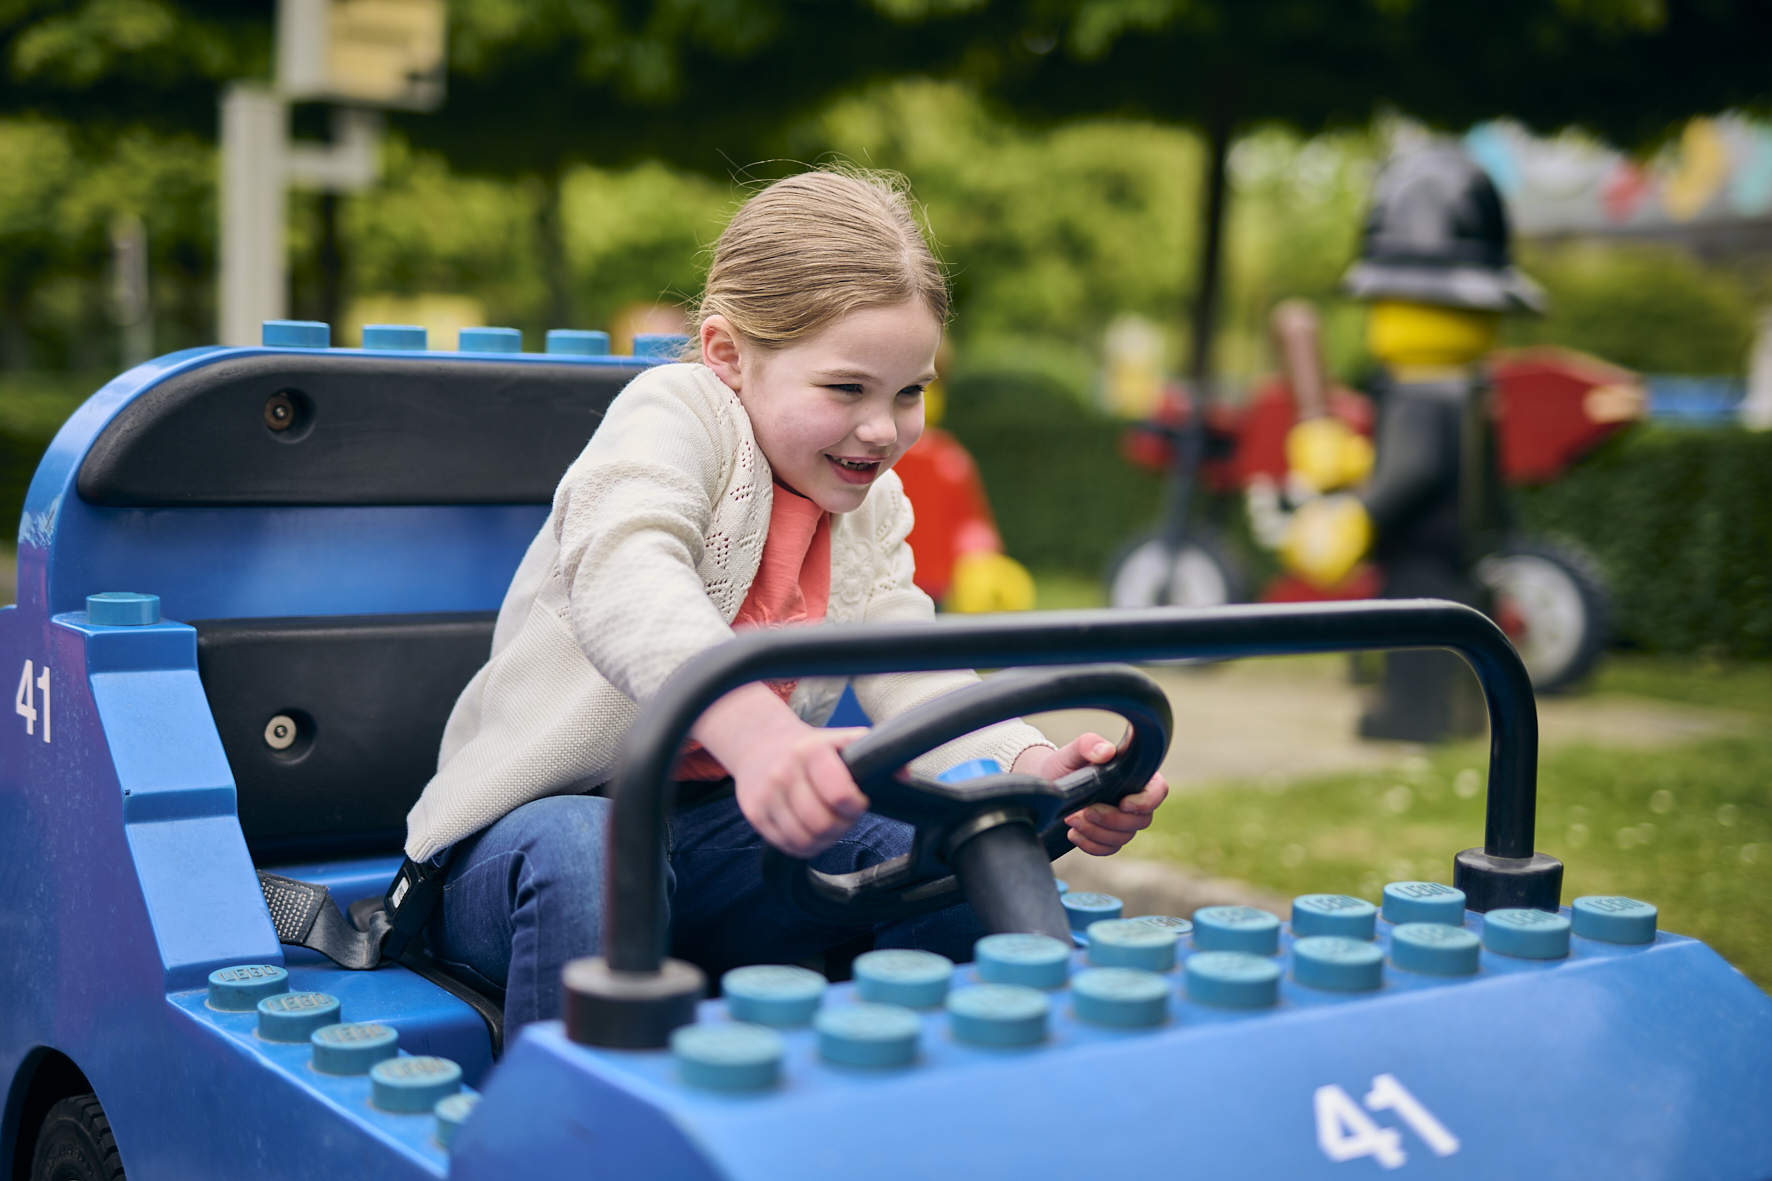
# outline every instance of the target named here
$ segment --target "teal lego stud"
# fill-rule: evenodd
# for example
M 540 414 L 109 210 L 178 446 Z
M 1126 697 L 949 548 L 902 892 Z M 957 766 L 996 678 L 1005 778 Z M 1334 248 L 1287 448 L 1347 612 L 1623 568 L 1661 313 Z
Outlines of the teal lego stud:
M 1040 989 L 1062 988 L 1068 977 L 1072 947 L 1050 936 L 1022 933 L 1000 933 L 983 937 L 976 942 L 974 950 L 975 972 L 979 980 L 989 983 L 1025 986 Z
M 1266 956 L 1234 951 L 1208 951 L 1195 953 L 1187 959 L 1185 967 L 1186 990 L 1189 999 L 1199 1003 L 1225 1008 L 1254 1009 L 1273 1006 L 1277 1003 L 1280 969 L 1275 960 Z
M 1439 923 L 1460 927 L 1463 923 L 1467 899 L 1462 891 L 1440 883 L 1419 881 L 1401 881 L 1386 884 L 1383 889 L 1383 916 L 1386 921 L 1397 924 L 1410 923 Z
M 1480 941 L 1474 933 L 1464 928 L 1429 922 L 1400 924 L 1390 934 L 1390 959 L 1397 968 L 1419 973 L 1442 976 L 1470 975 L 1478 971 Z
M 309 1038 L 312 1048 L 311 1064 L 317 1072 L 335 1075 L 359 1075 L 368 1073 L 377 1062 L 398 1056 L 397 1033 L 393 1028 L 379 1023 L 341 1023 L 325 1025 L 313 1031 Z
M 1336 936 L 1312 935 L 1295 941 L 1292 948 L 1294 979 L 1306 986 L 1327 990 L 1345 992 L 1371 991 L 1382 987 L 1384 952 L 1374 943 L 1367 940 Z
M 947 994 L 954 972 L 954 963 L 945 957 L 931 952 L 908 949 L 884 949 L 865 953 L 854 960 L 852 968 L 856 991 L 865 1001 L 916 1008 L 931 1008 L 940 1005 Z
M 1163 1023 L 1168 1016 L 1168 982 L 1158 974 L 1136 968 L 1086 968 L 1073 978 L 1071 992 L 1073 1009 L 1078 1019 L 1096 1024 L 1127 1028 L 1149 1027 Z
M 981 1045 L 1018 1046 L 1037 1044 L 1045 1039 L 1050 1004 L 1045 993 L 1035 988 L 1012 984 L 984 984 L 952 992 L 946 1000 L 950 1031 L 957 1040 Z
M 239 965 L 215 970 L 209 974 L 207 1003 L 211 1009 L 226 1012 L 254 1012 L 261 999 L 288 991 L 288 974 L 284 968 L 272 965 Z
M 362 347 L 367 350 L 406 351 L 424 351 L 428 348 L 427 331 L 423 326 L 409 325 L 365 325 L 362 331 Z
M 1484 947 L 1495 953 L 1517 958 L 1545 960 L 1564 958 L 1569 954 L 1571 921 L 1562 915 L 1534 909 L 1505 908 L 1488 911 L 1484 916 L 1482 940 Z
M 1377 908 L 1366 900 L 1339 894 L 1310 894 L 1296 897 L 1293 902 L 1290 921 L 1292 932 L 1297 937 L 1331 936 L 1370 941 L 1375 935 Z
M 1631 945 L 1652 943 L 1656 938 L 1658 915 L 1657 908 L 1652 904 L 1618 896 L 1583 896 L 1575 899 L 1572 905 L 1573 934 L 1584 938 L 1615 944 Z
M 721 990 L 729 1013 L 734 1021 L 769 1026 L 788 1027 L 806 1025 L 822 1001 L 827 982 L 821 974 L 804 968 L 785 965 L 751 965 L 730 970 L 721 977 Z
M 1123 903 L 1119 898 L 1106 894 L 1094 892 L 1068 891 L 1061 894 L 1061 901 L 1065 909 L 1071 930 L 1083 933 L 1094 922 L 1122 917 Z
M 1139 920 L 1116 919 L 1093 922 L 1087 930 L 1089 963 L 1094 966 L 1134 968 L 1152 972 L 1166 972 L 1174 968 L 1176 949 L 1179 938 L 1175 930 Z
M 638 358 L 676 361 L 690 341 L 690 336 L 682 334 L 643 334 L 635 334 L 633 341 L 633 355 Z
M 588 330 L 554 329 L 546 334 L 546 353 L 554 355 L 583 356 L 604 356 L 610 353 L 610 340 L 608 332 Z
M 458 334 L 458 351 L 513 354 L 522 353 L 522 333 L 519 329 L 504 327 L 476 327 L 461 329 Z
M 1058 893 L 1062 896 L 1069 892 L 1069 887 L 1068 882 L 1062 879 L 1055 879 L 1055 883 L 1057 888 Z
M 104 592 L 86 596 L 88 623 L 98 626 L 144 626 L 159 623 L 161 619 L 160 599 L 157 595 L 128 592 Z
M 679 1075 L 685 1083 L 702 1088 L 729 1091 L 757 1089 L 774 1085 L 778 1079 L 785 1050 L 782 1038 L 770 1027 L 746 1022 L 693 1023 L 674 1030 L 670 1037 L 670 1047 Z
M 331 995 L 317 992 L 285 992 L 263 998 L 257 1002 L 258 1035 L 266 1041 L 301 1044 L 309 1042 L 311 1034 L 318 1028 L 337 1023 L 342 1019 L 339 1001 Z
M 1149 924 L 1174 932 L 1179 939 L 1189 936 L 1194 929 L 1193 923 L 1187 919 L 1171 915 L 1146 915 L 1134 917 L 1131 921 Z
M 1218 951 L 1241 952 L 1254 955 L 1272 955 L 1278 952 L 1280 921 L 1276 915 L 1258 908 L 1239 906 L 1202 907 L 1194 913 L 1193 944 L 1200 951 Z
M 431 1056 L 408 1056 L 390 1058 L 377 1063 L 370 1069 L 371 1103 L 381 1110 L 399 1113 L 431 1113 L 439 1101 L 461 1089 L 462 1072 L 457 1064 L 447 1059 Z
M 813 1023 L 821 1056 L 830 1061 L 855 1066 L 895 1066 L 910 1063 L 916 1056 L 921 1023 L 916 1013 L 898 1005 L 865 1003 L 823 1008 L 815 1015 Z
M 262 322 L 261 343 L 267 347 L 325 349 L 330 347 L 330 327 L 327 323 L 314 321 L 270 320 Z
M 452 1147 L 454 1136 L 479 1102 L 480 1096 L 473 1092 L 459 1092 L 439 1100 L 432 1109 L 436 1122 L 436 1140 L 446 1150 Z

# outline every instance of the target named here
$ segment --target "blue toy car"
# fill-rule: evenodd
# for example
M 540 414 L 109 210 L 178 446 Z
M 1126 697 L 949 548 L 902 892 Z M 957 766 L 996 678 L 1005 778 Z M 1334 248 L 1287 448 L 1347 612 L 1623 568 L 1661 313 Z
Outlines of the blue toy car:
M 499 997 L 444 973 L 413 936 L 427 868 L 402 862 L 403 816 L 429 776 L 453 699 L 488 654 L 495 611 L 563 473 L 607 404 L 646 359 L 491 351 L 343 350 L 285 324 L 266 347 L 191 350 L 138 367 L 100 390 L 64 427 L 35 476 L 19 533 L 19 606 L 0 611 L 0 662 L 17 676 L 13 720 L 0 731 L 0 1152 L 17 1178 L 404 1177 L 817 1178 L 1162 1176 L 1337 1177 L 1406 1170 L 1444 1175 L 1772 1179 L 1772 1000 L 1700 943 L 1657 930 L 1654 907 L 1633 899 L 1560 899 L 1562 866 L 1533 850 L 1537 718 L 1525 670 L 1501 633 L 1474 611 L 1434 602 L 1048 614 L 881 629 L 825 627 L 735 639 L 688 666 L 641 712 L 616 789 L 607 956 L 568 967 L 566 1020 L 505 1033 Z M 1287 920 L 1245 907 L 1130 919 L 1105 895 L 1061 896 L 1048 868 L 1067 809 L 1141 784 L 1168 747 L 1168 704 L 1145 677 L 1113 660 L 1448 646 L 1476 668 L 1490 706 L 1492 749 L 1486 842 L 1456 858 L 1452 883 L 1391 883 L 1380 906 L 1339 895 L 1303 895 Z M 957 667 L 1021 668 L 879 727 L 846 755 L 875 808 L 919 826 L 913 854 L 857 875 L 831 876 L 773 854 L 764 874 L 808 914 L 889 916 L 969 899 L 991 931 L 969 966 L 918 953 L 864 954 L 844 984 L 787 965 L 735 970 L 714 990 L 696 966 L 669 959 L 659 891 L 671 761 L 695 716 L 722 692 L 753 679 Z M 894 774 L 914 754 L 1006 715 L 1084 705 L 1117 711 L 1130 727 L 1114 762 L 1055 784 L 978 767 L 931 783 Z

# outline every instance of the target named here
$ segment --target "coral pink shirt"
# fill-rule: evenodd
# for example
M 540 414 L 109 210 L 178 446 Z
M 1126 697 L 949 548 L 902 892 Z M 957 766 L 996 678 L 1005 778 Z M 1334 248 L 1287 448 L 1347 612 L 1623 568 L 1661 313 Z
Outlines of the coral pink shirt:
M 808 499 L 778 483 L 774 487 L 770 520 L 758 571 L 732 625 L 734 631 L 822 622 L 828 606 L 831 570 L 830 515 Z M 675 778 L 702 781 L 723 779 L 729 772 L 709 753 L 694 741 L 687 744 Z M 797 684 L 796 680 L 768 681 L 770 688 L 786 703 Z

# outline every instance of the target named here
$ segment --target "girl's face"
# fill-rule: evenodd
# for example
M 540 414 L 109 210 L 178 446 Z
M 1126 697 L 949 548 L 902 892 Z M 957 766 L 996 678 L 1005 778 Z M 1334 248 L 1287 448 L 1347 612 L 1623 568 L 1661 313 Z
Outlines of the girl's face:
M 916 442 L 923 430 L 923 388 L 935 379 L 934 357 L 941 338 L 940 324 L 919 300 L 892 307 L 861 309 L 842 317 L 811 338 L 771 354 L 742 341 L 722 315 L 709 316 L 700 338 L 704 362 L 738 395 L 776 479 L 833 513 L 858 509 L 872 484 Z

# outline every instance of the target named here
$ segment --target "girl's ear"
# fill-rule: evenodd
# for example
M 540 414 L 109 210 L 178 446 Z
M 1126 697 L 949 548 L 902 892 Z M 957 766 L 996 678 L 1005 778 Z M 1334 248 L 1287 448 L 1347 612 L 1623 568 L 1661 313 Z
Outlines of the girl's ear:
M 700 343 L 703 362 L 735 393 L 742 393 L 743 356 L 737 336 L 728 320 L 722 315 L 716 314 L 708 317 L 700 328 Z

